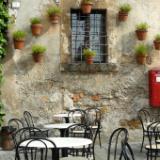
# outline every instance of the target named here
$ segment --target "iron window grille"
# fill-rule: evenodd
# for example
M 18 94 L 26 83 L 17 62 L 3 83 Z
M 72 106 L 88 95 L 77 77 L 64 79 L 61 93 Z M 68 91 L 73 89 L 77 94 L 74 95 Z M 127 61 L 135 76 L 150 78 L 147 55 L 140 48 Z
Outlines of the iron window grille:
M 95 51 L 96 51 L 96 55 L 94 58 L 94 63 L 106 63 L 107 61 L 107 42 L 106 23 L 106 10 L 92 10 L 91 14 L 86 15 L 82 14 L 80 9 L 71 9 L 71 46 L 72 58 L 72 62 L 82 62 L 84 61 L 83 50 L 85 48 L 89 48 Z

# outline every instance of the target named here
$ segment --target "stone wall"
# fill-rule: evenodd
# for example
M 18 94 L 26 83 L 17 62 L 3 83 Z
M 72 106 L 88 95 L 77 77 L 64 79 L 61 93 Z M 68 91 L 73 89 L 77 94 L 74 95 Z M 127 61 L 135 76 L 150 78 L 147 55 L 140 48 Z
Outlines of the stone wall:
M 112 130 L 120 126 L 129 127 L 133 140 L 141 130 L 137 129 L 141 126 L 137 120 L 137 111 L 144 107 L 148 107 L 148 94 L 147 73 L 149 69 L 159 65 L 160 54 L 152 48 L 152 42 L 154 37 L 160 30 L 159 20 L 160 10 L 157 6 L 159 6 L 160 2 L 156 0 L 118 0 L 100 0 L 95 3 L 94 8 L 106 8 L 108 12 L 107 16 L 108 50 L 109 64 L 114 64 L 116 67 L 116 72 L 110 70 L 109 72 L 101 73 L 78 73 L 80 72 L 71 73 L 64 70 L 63 65 L 71 62 L 70 60 L 71 54 L 69 50 L 70 42 L 70 8 L 79 8 L 79 0 L 61 0 L 61 6 L 63 9 L 63 13 L 60 25 L 51 25 L 46 15 L 46 9 L 48 5 L 53 4 L 53 0 L 38 0 L 34 1 L 30 0 L 23 0 L 17 16 L 16 22 L 10 29 L 10 39 L 8 51 L 8 55 L 4 61 L 4 66 L 5 82 L 2 89 L 2 96 L 6 111 L 7 114 L 5 118 L 6 122 L 13 117 L 17 117 L 21 118 L 24 110 L 29 110 L 35 117 L 36 123 L 44 123 L 54 121 L 53 116 L 54 113 L 60 112 L 65 108 L 76 106 L 79 106 L 83 108 L 91 106 L 97 106 L 102 107 L 104 112 L 103 119 L 103 132 L 107 137 Z M 135 25 L 141 22 L 145 22 L 149 23 L 150 27 L 147 40 L 143 43 L 150 44 L 150 54 L 152 58 L 152 64 L 141 66 L 136 64 L 134 52 L 134 47 L 139 43 L 135 36 Z M 27 34 L 26 48 L 21 51 L 15 50 L 13 48 L 12 33 L 16 28 L 25 30 Z M 35 64 L 32 59 L 31 50 L 31 46 L 35 43 L 39 43 L 47 46 L 47 50 L 44 63 L 39 64 Z M 42 17 L 44 26 L 43 34 L 39 37 L 35 38 L 31 35 L 30 28 L 30 18 L 34 16 L 38 16 Z M 123 23 L 117 22 L 118 5 L 127 2 L 133 6 L 127 22 Z

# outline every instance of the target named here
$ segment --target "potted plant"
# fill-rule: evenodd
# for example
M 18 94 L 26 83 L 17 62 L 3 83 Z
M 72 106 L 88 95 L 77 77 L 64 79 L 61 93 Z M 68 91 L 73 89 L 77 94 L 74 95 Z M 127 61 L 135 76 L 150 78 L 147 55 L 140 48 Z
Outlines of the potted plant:
M 37 17 L 35 17 L 30 20 L 31 24 L 31 30 L 33 35 L 35 36 L 39 36 L 42 32 L 43 26 L 41 22 L 41 19 Z
M 145 64 L 147 55 L 148 53 L 148 47 L 147 46 L 143 44 L 139 44 L 135 49 L 137 63 L 140 64 Z
M 154 46 L 156 50 L 160 50 L 160 34 L 157 34 L 154 40 Z
M 50 6 L 47 11 L 50 21 L 54 24 L 60 23 L 59 22 L 61 12 L 61 8 L 57 6 L 53 5 L 54 6 Z
M 88 48 L 87 48 L 83 50 L 83 54 L 85 58 L 87 64 L 93 64 L 93 58 L 96 54 L 96 52 Z
M 35 62 L 42 62 L 44 54 L 46 50 L 46 47 L 45 47 L 41 45 L 35 44 L 37 45 L 33 45 L 32 48 L 32 52 L 33 58 Z
M 82 13 L 85 14 L 90 14 L 92 9 L 93 1 L 94 0 L 82 0 L 81 7 Z
M 149 26 L 147 23 L 141 23 L 137 25 L 136 28 L 136 33 L 138 40 L 142 40 L 141 41 L 146 39 Z
M 25 44 L 25 39 L 26 33 L 24 31 L 18 30 L 13 33 L 14 47 L 16 49 L 23 49 Z
M 130 4 L 126 3 L 124 4 L 119 7 L 119 11 L 118 16 L 119 21 L 126 21 L 128 17 L 128 13 L 131 11 L 131 7 Z

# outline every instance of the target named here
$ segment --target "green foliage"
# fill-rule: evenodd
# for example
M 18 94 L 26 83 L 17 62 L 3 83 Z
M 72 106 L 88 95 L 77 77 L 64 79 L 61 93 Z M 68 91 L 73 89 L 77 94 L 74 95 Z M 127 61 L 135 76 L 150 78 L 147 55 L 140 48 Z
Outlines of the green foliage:
M 93 3 L 94 0 L 84 0 L 81 2 L 85 4 L 89 3 Z
M 144 22 L 145 23 L 141 23 L 137 25 L 136 24 L 136 29 L 139 30 L 146 30 L 150 27 L 149 26 L 148 24 Z
M 31 23 L 32 24 L 40 24 L 41 23 L 41 19 L 37 17 L 33 17 L 33 19 L 32 17 L 30 21 Z
M 18 30 L 13 33 L 13 38 L 16 40 L 21 40 L 25 38 L 26 34 L 24 31 Z
M 145 55 L 143 56 L 147 55 L 148 51 L 148 46 L 147 46 L 143 44 L 139 44 L 135 49 L 136 54 L 141 55 Z
M 59 14 L 57 15 L 61 14 L 61 8 L 57 6 L 53 5 L 54 6 L 50 6 L 47 10 L 48 15 L 57 14 Z
M 155 41 L 156 41 L 160 42 L 160 34 L 157 34 L 155 37 Z
M 4 110 L 4 106 L 2 102 L 0 100 L 0 127 L 1 127 L 4 120 L 3 121 L 3 117 L 5 116 Z
M 129 13 L 130 12 L 132 8 L 131 8 L 130 4 L 126 3 L 124 4 L 122 4 L 119 8 L 121 13 L 122 12 Z
M 93 58 L 96 54 L 96 52 L 88 48 L 83 50 L 83 55 L 86 57 L 93 56 Z
M 6 54 L 6 49 L 7 41 L 6 32 L 8 28 L 8 26 L 9 16 L 7 7 L 4 5 L 3 1 L 1 1 L 0 4 L 0 59 L 2 59 Z
M 46 51 L 46 47 L 41 45 L 35 44 L 37 45 L 33 45 L 32 48 L 32 50 L 33 54 L 37 54 L 41 53 L 42 54 Z

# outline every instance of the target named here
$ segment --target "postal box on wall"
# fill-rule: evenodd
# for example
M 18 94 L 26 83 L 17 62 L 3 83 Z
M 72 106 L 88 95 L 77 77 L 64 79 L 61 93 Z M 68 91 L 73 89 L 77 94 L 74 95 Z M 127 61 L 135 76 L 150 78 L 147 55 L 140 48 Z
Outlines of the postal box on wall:
M 150 106 L 156 108 L 160 107 L 160 68 L 158 69 L 153 69 L 149 71 L 149 102 Z

